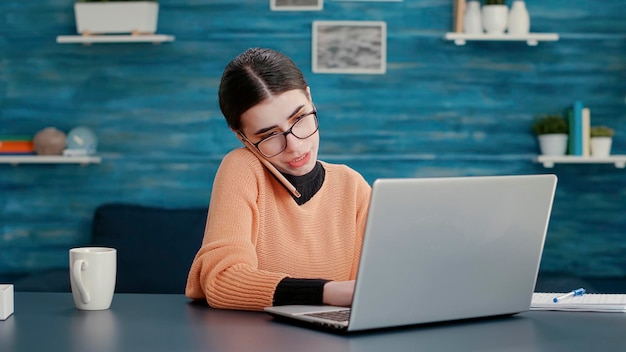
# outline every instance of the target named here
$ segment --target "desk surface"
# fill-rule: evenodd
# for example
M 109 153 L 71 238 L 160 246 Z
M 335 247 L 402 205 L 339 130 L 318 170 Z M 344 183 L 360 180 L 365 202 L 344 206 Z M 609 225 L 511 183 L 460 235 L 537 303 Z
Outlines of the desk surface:
M 432 325 L 363 333 L 345 336 L 293 326 L 275 321 L 264 313 L 215 310 L 204 304 L 192 303 L 182 295 L 116 294 L 111 309 L 104 311 L 80 311 L 75 309 L 70 293 L 35 293 L 15 292 L 15 314 L 5 321 L 0 321 L 0 351 L 64 351 L 96 352 L 104 351 L 300 351 L 447 351 L 626 351 L 626 313 L 527 312 L 505 318 Z

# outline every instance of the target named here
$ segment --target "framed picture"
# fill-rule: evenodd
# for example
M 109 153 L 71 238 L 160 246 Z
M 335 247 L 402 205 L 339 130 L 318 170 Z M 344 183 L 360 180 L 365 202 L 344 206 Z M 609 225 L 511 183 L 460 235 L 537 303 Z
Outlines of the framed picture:
M 330 1 L 339 2 L 401 2 L 404 0 L 332 0 Z
M 273 11 L 306 11 L 323 10 L 323 0 L 270 0 L 270 9 Z
M 378 74 L 383 74 L 386 70 L 386 22 L 382 21 L 313 21 L 312 46 L 312 71 L 318 73 Z

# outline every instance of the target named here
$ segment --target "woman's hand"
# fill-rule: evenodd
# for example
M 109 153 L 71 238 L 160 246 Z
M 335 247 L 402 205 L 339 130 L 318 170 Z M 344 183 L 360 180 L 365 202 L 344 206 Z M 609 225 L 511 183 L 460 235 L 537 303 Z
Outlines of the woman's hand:
M 355 279 L 350 281 L 331 281 L 327 282 L 324 286 L 323 295 L 323 303 L 328 305 L 341 306 L 351 306 L 355 285 Z

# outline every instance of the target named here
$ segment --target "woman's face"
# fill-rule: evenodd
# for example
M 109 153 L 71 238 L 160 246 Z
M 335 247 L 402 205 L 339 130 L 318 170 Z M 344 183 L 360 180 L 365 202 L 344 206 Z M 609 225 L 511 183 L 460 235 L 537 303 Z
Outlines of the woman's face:
M 298 118 L 313 111 L 314 107 L 310 99 L 305 92 L 299 89 L 295 89 L 269 98 L 249 109 L 241 115 L 242 131 L 250 142 L 256 143 L 271 135 L 289 130 Z M 304 139 L 297 138 L 292 134 L 286 135 L 286 149 L 274 157 L 265 158 L 280 171 L 284 173 L 296 176 L 301 176 L 311 172 L 316 163 L 319 145 L 319 132 L 315 133 L 309 137 Z

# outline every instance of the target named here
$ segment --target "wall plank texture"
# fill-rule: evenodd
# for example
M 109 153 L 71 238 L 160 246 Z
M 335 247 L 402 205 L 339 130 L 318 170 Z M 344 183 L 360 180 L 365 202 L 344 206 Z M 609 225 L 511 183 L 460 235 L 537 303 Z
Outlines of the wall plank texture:
M 382 177 L 414 177 L 554 173 L 560 178 L 540 270 L 592 276 L 626 276 L 626 171 L 609 165 L 558 165 L 548 170 L 532 161 L 539 148 L 530 130 L 533 119 L 542 114 L 562 112 L 578 98 L 591 108 L 593 124 L 606 124 L 616 129 L 613 154 L 626 154 L 626 13 L 623 0 L 591 1 L 527 1 L 533 32 L 557 32 L 562 39 L 532 47 L 519 42 L 472 42 L 460 47 L 442 38 L 452 26 L 452 0 L 405 0 L 401 2 L 337 2 L 326 0 L 322 11 L 271 12 L 267 0 L 160 0 L 159 33 L 176 35 L 175 42 L 160 44 L 96 44 L 88 46 L 55 43 L 55 36 L 75 34 L 72 0 L 5 1 L 0 2 L 0 135 L 32 135 L 50 125 L 66 132 L 76 126 L 87 126 L 97 132 L 102 164 L 83 167 L 74 165 L 0 165 L 0 275 L 67 267 L 67 248 L 88 243 L 94 208 L 110 201 L 174 207 L 206 206 L 210 199 L 213 177 L 222 157 L 239 144 L 224 123 L 216 99 L 221 70 L 231 58 L 251 46 L 271 47 L 285 52 L 301 66 L 310 84 L 321 122 L 321 160 L 348 164 L 361 172 L 369 182 Z M 362 20 L 387 22 L 387 72 L 382 75 L 313 74 L 311 68 L 311 24 L 313 20 Z

